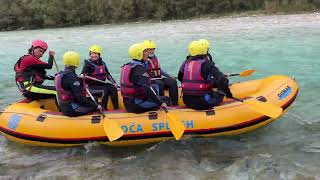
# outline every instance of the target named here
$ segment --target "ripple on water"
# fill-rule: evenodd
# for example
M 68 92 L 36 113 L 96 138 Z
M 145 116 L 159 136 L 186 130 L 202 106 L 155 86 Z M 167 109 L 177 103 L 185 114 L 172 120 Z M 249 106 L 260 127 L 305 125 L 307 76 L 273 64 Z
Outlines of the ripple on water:
M 19 56 L 25 53 L 32 39 L 44 38 L 48 41 L 50 49 L 56 50 L 58 65 L 62 68 L 62 53 L 71 48 L 80 52 L 82 60 L 88 56 L 87 48 L 90 44 L 97 43 L 103 45 L 104 49 L 103 57 L 107 60 L 111 72 L 118 81 L 120 74 L 120 66 L 128 61 L 127 52 L 128 48 L 132 43 L 139 42 L 145 39 L 153 39 L 158 43 L 157 54 L 162 66 L 169 74 L 176 75 L 180 65 L 187 54 L 187 46 L 190 41 L 201 38 L 206 38 L 210 40 L 212 46 L 210 50 L 218 67 L 225 72 L 240 72 L 245 69 L 257 69 L 256 73 L 250 77 L 229 79 L 233 81 L 243 81 L 263 77 L 272 74 L 283 74 L 296 77 L 300 87 L 300 91 L 295 104 L 284 117 L 256 131 L 235 137 L 204 139 L 190 139 L 179 141 L 167 141 L 152 145 L 120 148 L 102 146 L 95 143 L 89 143 L 83 147 L 60 149 L 39 148 L 20 145 L 8 141 L 0 136 L 0 179 L 8 177 L 27 179 L 176 179 L 316 179 L 320 177 L 319 134 L 320 99 L 319 92 L 320 62 L 318 64 L 320 44 L 320 14 L 302 14 L 298 15 L 261 16 L 240 18 L 205 19 L 190 21 L 174 21 L 162 23 L 111 25 L 25 31 L 0 32 L 0 42 L 6 42 L 6 46 L 0 46 L 0 108 L 2 109 L 20 97 L 14 83 L 12 67 Z M 54 74 L 54 69 L 47 73 Z

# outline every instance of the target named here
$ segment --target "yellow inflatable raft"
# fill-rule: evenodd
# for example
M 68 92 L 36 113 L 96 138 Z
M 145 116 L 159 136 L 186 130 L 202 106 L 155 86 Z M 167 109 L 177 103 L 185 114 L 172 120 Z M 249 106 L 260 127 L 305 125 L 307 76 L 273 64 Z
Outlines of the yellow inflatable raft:
M 105 119 L 97 113 L 78 117 L 67 117 L 58 112 L 53 99 L 49 100 L 31 101 L 25 100 L 9 106 L 0 114 L 0 131 L 5 138 L 18 142 L 33 145 L 62 147 L 82 145 L 91 142 L 97 142 L 102 144 L 115 145 L 132 145 L 156 142 L 174 138 L 168 124 L 168 116 L 163 110 L 149 112 L 140 114 L 127 113 L 122 103 L 120 104 L 121 110 L 104 112 Z M 184 107 L 181 98 L 178 106 L 170 108 L 169 113 L 173 115 L 186 126 L 183 137 L 194 136 L 208 137 L 224 135 L 235 135 L 253 130 L 272 122 L 274 119 L 251 109 L 244 103 L 238 101 L 227 99 L 220 105 L 205 111 L 198 111 Z M 275 75 L 266 78 L 238 83 L 231 85 L 231 90 L 234 96 L 244 100 L 253 99 L 258 101 L 271 103 L 278 107 L 283 108 L 282 115 L 294 101 L 298 92 L 298 87 L 294 79 L 286 76 Z M 109 119 L 116 121 L 125 133 L 125 134 L 116 141 L 110 142 L 104 130 L 103 123 Z M 109 102 L 108 109 L 112 109 L 112 106 Z M 119 102 L 122 102 L 121 96 Z

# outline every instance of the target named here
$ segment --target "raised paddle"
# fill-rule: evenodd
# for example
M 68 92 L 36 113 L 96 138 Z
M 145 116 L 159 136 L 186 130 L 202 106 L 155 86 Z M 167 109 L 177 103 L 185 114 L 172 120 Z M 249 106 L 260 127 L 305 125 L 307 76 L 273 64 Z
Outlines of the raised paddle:
M 125 134 L 124 133 L 124 132 L 118 124 L 117 122 L 111 119 L 106 118 L 104 114 L 103 114 L 101 110 L 100 109 L 100 113 L 104 120 L 103 123 L 104 130 L 106 134 L 110 141 L 113 141 L 118 139 Z M 94 98 L 90 92 L 88 88 L 86 88 L 86 90 L 91 99 L 98 105 Z
M 263 102 L 259 101 L 255 98 L 252 98 L 247 100 L 243 100 L 233 97 L 229 97 L 227 98 L 235 99 L 233 100 L 239 101 L 246 105 L 251 109 L 255 111 L 270 117 L 275 119 L 279 117 L 281 114 L 283 110 L 282 108 L 275 105 L 267 102 Z M 217 91 L 213 91 L 215 92 L 222 95 L 227 97 L 227 96 L 225 95 L 227 94 Z
M 169 127 L 176 140 L 179 140 L 182 136 L 184 132 L 185 128 L 184 124 L 180 121 L 176 119 L 178 119 L 174 114 L 169 112 L 167 109 L 168 108 L 162 108 L 165 112 L 168 118 L 168 121 Z M 157 96 L 156 92 L 154 91 L 152 87 L 150 87 L 154 94 Z
M 244 71 L 243 71 L 240 73 L 231 74 L 227 75 L 227 77 L 234 76 L 238 76 L 242 77 L 249 76 L 256 71 L 253 69 L 249 69 Z
M 53 61 L 55 65 L 56 69 L 58 73 L 60 72 L 57 64 L 55 58 L 53 58 Z

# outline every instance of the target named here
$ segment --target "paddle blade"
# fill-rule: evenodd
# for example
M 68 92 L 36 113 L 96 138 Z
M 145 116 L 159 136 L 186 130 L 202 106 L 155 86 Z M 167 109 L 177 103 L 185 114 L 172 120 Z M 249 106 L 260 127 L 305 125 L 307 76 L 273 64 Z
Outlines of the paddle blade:
M 243 103 L 253 110 L 260 113 L 275 119 L 279 117 L 281 114 L 283 110 L 282 108 L 278 107 L 277 106 L 267 102 L 263 102 L 255 100 L 246 100 L 248 101 L 244 101 Z
M 106 134 L 110 141 L 113 141 L 118 139 L 124 135 L 124 132 L 123 131 L 116 121 L 112 120 L 113 119 L 104 118 L 104 122 L 103 127 L 104 125 L 104 130 Z
M 166 113 L 168 117 L 168 121 L 170 129 L 176 140 L 179 140 L 182 136 L 184 132 L 185 128 L 184 124 L 180 121 L 177 120 L 180 118 L 178 118 L 173 114 L 169 112 Z
M 246 70 L 240 73 L 239 76 L 242 77 L 248 76 L 255 72 L 255 70 L 253 69 L 248 69 L 250 70 Z

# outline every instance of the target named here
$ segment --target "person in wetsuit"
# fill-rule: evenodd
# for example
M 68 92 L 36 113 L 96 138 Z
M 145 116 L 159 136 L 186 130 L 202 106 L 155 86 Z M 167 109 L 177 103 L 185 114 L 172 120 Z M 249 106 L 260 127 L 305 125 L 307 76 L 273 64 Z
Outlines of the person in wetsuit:
M 217 105 L 223 101 L 224 96 L 213 91 L 213 88 L 217 88 L 219 91 L 223 91 L 227 97 L 232 97 L 232 94 L 229 88 L 229 80 L 225 76 L 215 65 L 213 61 L 208 58 L 208 53 L 209 45 L 200 41 L 192 41 L 189 46 L 189 55 L 183 63 L 180 68 L 178 76 L 179 81 L 181 81 L 182 85 L 183 100 L 186 106 L 194 109 L 201 110 L 209 109 Z
M 64 71 L 59 72 L 55 77 L 55 86 L 57 90 L 57 97 L 59 108 L 63 114 L 71 117 L 83 115 L 99 110 L 102 111 L 102 107 L 96 103 L 91 99 L 86 97 L 87 88 L 83 80 L 76 75 L 75 69 L 80 66 L 80 56 L 77 52 L 69 51 L 64 54 L 63 58 L 63 62 L 65 66 Z
M 148 58 L 148 53 L 147 49 L 143 43 L 138 43 L 133 45 L 129 49 L 129 56 L 132 61 L 126 64 L 122 67 L 121 74 L 120 85 L 121 93 L 123 97 L 123 102 L 127 111 L 137 113 L 142 113 L 148 111 L 157 109 L 160 107 L 166 108 L 170 98 L 162 96 L 158 97 L 157 95 L 151 86 L 150 77 L 147 71 L 146 67 L 144 63 Z
M 171 102 L 172 106 L 177 106 L 178 104 L 178 88 L 176 78 L 172 77 L 161 68 L 157 57 L 155 54 L 155 50 L 156 46 L 155 42 L 151 40 L 146 40 L 142 43 L 144 43 L 146 47 L 149 54 L 148 57 L 147 61 L 145 61 L 146 67 L 150 77 L 151 77 L 151 84 L 155 84 L 158 89 L 159 94 L 160 96 L 164 96 L 164 90 L 167 89 L 169 90 L 169 95 Z
M 93 95 L 97 95 L 102 97 L 102 100 L 101 105 L 104 110 L 107 110 L 108 98 L 110 95 L 114 109 L 119 109 L 118 98 L 117 84 L 113 77 L 111 75 L 108 69 L 106 64 L 101 57 L 102 50 L 101 46 L 97 45 L 92 45 L 89 49 L 89 53 L 90 57 L 88 60 L 84 60 L 85 64 L 82 70 L 81 74 L 92 77 L 101 81 L 106 81 L 106 80 L 110 83 L 104 83 L 100 82 L 90 79 L 85 79 L 86 82 L 90 91 Z
M 49 51 L 49 57 L 48 62 L 45 62 L 40 59 L 46 51 L 48 47 L 47 43 L 41 40 L 34 40 L 30 49 L 29 49 L 27 54 L 19 58 L 19 59 L 14 66 L 15 74 L 15 80 L 19 90 L 22 94 L 24 96 L 31 99 L 40 99 L 55 98 L 56 94 L 56 91 L 54 86 L 43 85 L 43 83 L 46 79 L 50 80 L 54 80 L 54 77 L 46 74 L 46 69 L 52 69 L 54 59 L 55 51 Z

